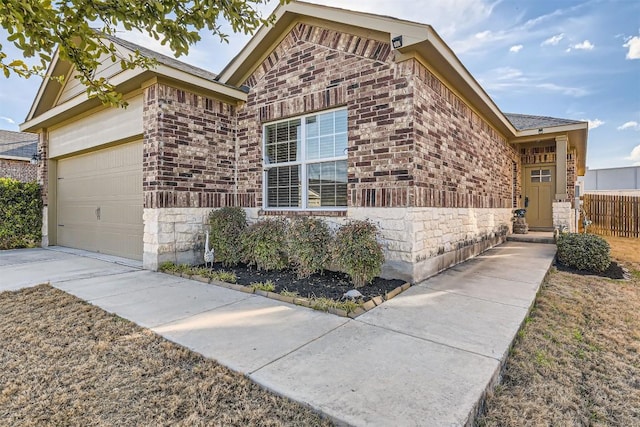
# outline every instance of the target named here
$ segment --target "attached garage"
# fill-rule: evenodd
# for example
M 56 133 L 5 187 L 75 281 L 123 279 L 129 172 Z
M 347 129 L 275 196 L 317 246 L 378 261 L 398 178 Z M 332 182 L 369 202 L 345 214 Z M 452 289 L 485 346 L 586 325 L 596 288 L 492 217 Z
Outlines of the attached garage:
M 76 248 L 134 259 L 142 260 L 143 246 L 143 238 L 142 141 L 137 141 L 62 159 L 57 162 L 57 245 Z

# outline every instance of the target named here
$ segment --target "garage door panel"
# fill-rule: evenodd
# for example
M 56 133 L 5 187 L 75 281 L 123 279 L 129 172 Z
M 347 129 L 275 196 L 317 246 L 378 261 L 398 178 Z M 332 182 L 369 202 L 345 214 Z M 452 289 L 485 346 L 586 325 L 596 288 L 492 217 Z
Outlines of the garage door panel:
M 60 160 L 58 164 L 58 244 L 73 247 L 136 259 L 141 259 L 142 255 L 143 228 L 142 221 L 142 142 L 135 142 L 93 152 Z

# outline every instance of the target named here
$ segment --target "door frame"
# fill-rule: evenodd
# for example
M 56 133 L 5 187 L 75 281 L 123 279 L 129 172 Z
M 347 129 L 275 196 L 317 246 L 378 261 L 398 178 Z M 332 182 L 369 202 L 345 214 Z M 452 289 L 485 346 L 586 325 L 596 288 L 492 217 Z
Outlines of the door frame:
M 531 182 L 530 181 L 530 171 L 537 169 L 552 169 L 552 175 L 549 209 L 549 218 L 552 218 L 553 212 L 553 204 L 555 197 L 557 174 L 557 168 L 555 163 L 536 163 L 532 164 L 525 164 L 522 168 L 522 181 L 523 193 L 526 199 Z M 546 225 L 530 225 L 530 229 L 553 229 L 553 219 L 548 226 Z M 523 208 L 524 206 L 524 198 L 523 200 Z

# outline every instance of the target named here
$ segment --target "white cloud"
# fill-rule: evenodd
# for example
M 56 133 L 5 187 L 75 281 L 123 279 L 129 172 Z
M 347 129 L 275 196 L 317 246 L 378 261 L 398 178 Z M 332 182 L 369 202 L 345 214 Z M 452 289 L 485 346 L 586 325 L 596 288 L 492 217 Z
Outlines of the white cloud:
M 592 50 L 596 47 L 588 40 L 584 40 L 583 42 L 572 45 L 568 48 L 567 47 L 566 52 L 570 52 L 572 49 L 581 50 Z
M 552 76 L 536 74 L 525 74 L 522 70 L 511 67 L 499 67 L 488 71 L 479 77 L 478 80 L 483 87 L 491 93 L 507 92 L 523 94 L 536 93 L 541 91 L 552 92 L 556 92 L 560 94 L 577 98 L 585 96 L 590 93 L 587 89 L 580 87 L 559 85 L 548 81 Z M 603 123 L 599 123 L 598 126 Z
M 639 123 L 635 121 L 628 121 L 617 128 L 617 130 L 633 130 L 640 131 L 640 123 Z
M 16 123 L 12 118 L 4 116 L 0 116 L 0 119 L 5 121 L 9 123 L 10 124 L 14 124 Z
M 583 121 L 587 121 L 589 129 L 595 129 L 605 124 L 605 122 L 597 118 L 593 120 L 587 119 L 580 119 Z
M 312 0 L 313 3 L 336 7 L 389 16 L 432 25 L 439 34 L 448 40 L 487 20 L 492 15 L 494 7 L 500 2 L 492 0 L 450 0 L 446 1 L 438 0 L 399 1 L 377 0 L 355 1 L 335 0 Z M 277 1 L 272 0 L 271 4 L 276 5 Z
M 586 89 L 578 87 L 574 87 L 558 85 L 553 83 L 542 83 L 534 86 L 537 88 L 546 90 L 554 92 L 559 92 L 565 95 L 576 97 L 580 97 L 590 94 Z
M 481 40 L 485 40 L 491 37 L 491 31 L 487 30 L 480 32 L 475 34 L 474 37 L 477 39 Z
M 517 45 L 515 45 L 510 47 L 509 52 L 516 53 L 523 49 L 523 45 L 521 44 Z
M 623 46 L 623 47 L 628 48 L 628 51 L 625 58 L 631 60 L 636 59 L 640 59 L 640 36 L 635 36 L 630 38 L 629 38 Z
M 541 15 L 523 22 L 522 18 L 524 14 L 518 16 L 514 24 L 513 16 L 508 20 L 500 21 L 500 13 L 491 16 L 492 20 L 477 21 L 466 26 L 468 28 L 481 26 L 483 31 L 464 34 L 463 30 L 459 31 L 452 37 L 444 37 L 446 42 L 458 55 L 468 53 L 476 55 L 485 54 L 487 50 L 491 50 L 503 47 L 507 49 L 512 46 L 514 39 L 523 42 L 536 42 L 548 36 L 550 31 L 558 30 L 557 21 L 565 16 L 571 16 L 571 24 L 569 28 L 586 26 L 581 23 L 588 18 L 574 16 L 583 5 L 577 5 L 564 9 L 558 9 L 545 15 Z M 444 4 L 454 4 L 461 0 L 453 0 L 445 2 L 439 1 Z M 558 42 L 565 37 L 564 33 L 558 33 L 554 37 L 561 37 Z M 454 18 L 456 23 L 467 23 L 460 18 Z M 492 7 L 500 4 L 501 0 L 493 2 Z M 390 3 L 394 5 L 404 2 Z M 428 20 L 422 22 L 435 22 Z M 462 0 L 466 2 L 471 0 Z M 415 21 L 415 18 L 409 18 Z M 414 2 L 406 2 L 412 4 Z
M 636 166 L 640 166 L 640 145 L 636 145 L 632 150 L 629 157 L 627 157 L 627 161 L 628 160 L 634 161 L 634 165 Z
M 502 67 L 492 70 L 495 74 L 495 78 L 498 80 L 508 80 L 519 79 L 523 77 L 523 72 L 518 69 L 510 67 Z
M 541 43 L 541 46 L 551 45 L 554 46 L 558 44 L 564 37 L 564 33 L 562 33 L 553 36 L 545 40 Z

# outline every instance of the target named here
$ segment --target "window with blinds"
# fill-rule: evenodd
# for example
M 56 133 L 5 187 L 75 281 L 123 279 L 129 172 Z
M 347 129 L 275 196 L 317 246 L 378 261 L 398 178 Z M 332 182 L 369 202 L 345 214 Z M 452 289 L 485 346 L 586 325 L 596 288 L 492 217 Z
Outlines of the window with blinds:
M 309 115 L 265 125 L 264 130 L 265 208 L 290 209 L 318 209 L 345 208 L 347 204 L 347 115 L 346 108 L 317 114 Z

